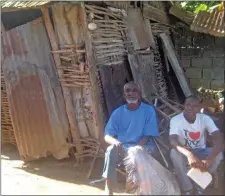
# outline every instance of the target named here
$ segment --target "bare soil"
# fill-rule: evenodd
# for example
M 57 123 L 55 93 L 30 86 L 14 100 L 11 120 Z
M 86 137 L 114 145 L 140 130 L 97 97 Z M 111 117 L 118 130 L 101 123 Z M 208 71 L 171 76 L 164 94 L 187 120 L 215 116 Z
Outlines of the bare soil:
M 98 183 L 96 187 L 88 185 L 90 180 L 86 177 L 91 162 L 88 159 L 79 166 L 73 158 L 62 160 L 57 160 L 53 157 L 43 158 L 39 160 L 34 161 L 25 163 L 21 161 L 17 150 L 14 146 L 8 145 L 4 145 L 2 148 L 1 161 L 2 171 L 1 169 L 2 179 L 2 195 L 43 195 L 50 195 L 54 194 L 59 195 L 100 195 L 104 194 L 104 182 Z M 97 179 L 101 178 L 101 173 L 103 162 L 103 160 L 98 160 L 93 172 L 93 177 L 91 178 Z M 124 194 L 124 183 L 120 183 L 119 190 L 118 194 Z
M 93 172 L 92 179 L 87 179 L 86 175 L 87 175 L 90 166 L 91 160 L 87 159 L 81 164 L 77 164 L 73 157 L 67 159 L 61 160 L 57 160 L 53 157 L 43 158 L 35 161 L 24 163 L 26 162 L 21 161 L 17 150 L 14 146 L 8 145 L 4 145 L 2 148 L 1 163 L 2 195 L 54 195 L 52 194 L 61 195 L 104 195 L 104 182 L 100 182 L 94 186 L 89 185 L 89 182 L 94 179 L 100 179 L 102 171 L 103 165 L 103 159 L 99 159 L 96 163 Z M 208 188 L 207 191 L 207 195 L 225 195 L 223 187 L 224 185 L 224 177 L 222 180 L 220 177 L 220 186 L 218 189 Z M 125 195 L 125 180 L 123 176 L 119 176 L 118 181 L 118 191 L 115 195 Z

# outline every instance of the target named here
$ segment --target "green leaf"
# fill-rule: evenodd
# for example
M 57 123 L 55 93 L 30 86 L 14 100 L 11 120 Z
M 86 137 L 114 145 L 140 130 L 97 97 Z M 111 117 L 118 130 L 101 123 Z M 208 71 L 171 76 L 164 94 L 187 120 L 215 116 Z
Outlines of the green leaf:
M 198 6 L 197 7 L 194 11 L 195 15 L 196 14 L 200 11 L 207 11 L 208 10 L 208 6 L 205 4 L 201 4 Z

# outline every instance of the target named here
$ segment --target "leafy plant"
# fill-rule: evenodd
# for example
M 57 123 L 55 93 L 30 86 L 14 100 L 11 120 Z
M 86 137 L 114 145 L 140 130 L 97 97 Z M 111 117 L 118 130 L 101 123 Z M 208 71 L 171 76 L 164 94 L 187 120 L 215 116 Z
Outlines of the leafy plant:
M 187 11 L 189 11 L 196 14 L 200 11 L 209 11 L 214 8 L 220 5 L 222 3 L 219 1 L 184 1 L 180 2 L 176 2 L 180 5 L 177 6 L 181 7 Z

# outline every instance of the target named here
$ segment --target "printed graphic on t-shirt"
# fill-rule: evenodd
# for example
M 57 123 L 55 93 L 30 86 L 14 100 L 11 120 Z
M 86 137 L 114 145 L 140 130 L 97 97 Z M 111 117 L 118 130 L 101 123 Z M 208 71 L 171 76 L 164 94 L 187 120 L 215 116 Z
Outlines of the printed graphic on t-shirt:
M 184 129 L 185 137 L 185 146 L 190 147 L 188 148 L 198 147 L 198 146 L 200 142 L 201 136 L 200 138 L 201 134 L 200 132 L 195 132 L 189 131 Z

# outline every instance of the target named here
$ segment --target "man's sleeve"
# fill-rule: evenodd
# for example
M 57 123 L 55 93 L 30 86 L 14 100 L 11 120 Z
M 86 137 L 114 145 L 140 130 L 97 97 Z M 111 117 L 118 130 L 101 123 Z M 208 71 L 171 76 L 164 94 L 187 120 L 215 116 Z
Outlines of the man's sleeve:
M 110 117 L 108 122 L 107 123 L 106 127 L 105 128 L 105 135 L 109 135 L 113 137 L 117 135 L 118 129 L 118 122 L 117 118 L 118 112 L 114 111 Z
M 214 132 L 219 130 L 215 124 L 214 122 L 209 116 L 205 115 L 204 118 L 204 122 L 207 130 L 210 134 Z
M 153 137 L 159 136 L 158 124 L 157 122 L 156 113 L 154 109 L 152 107 L 150 111 L 149 113 L 150 113 L 147 118 L 143 133 L 143 136 L 155 136 Z
M 173 117 L 170 121 L 170 126 L 169 135 L 175 135 L 173 134 L 178 135 L 179 135 L 179 130 L 180 132 L 179 127 L 179 125 L 176 119 L 174 118 Z

